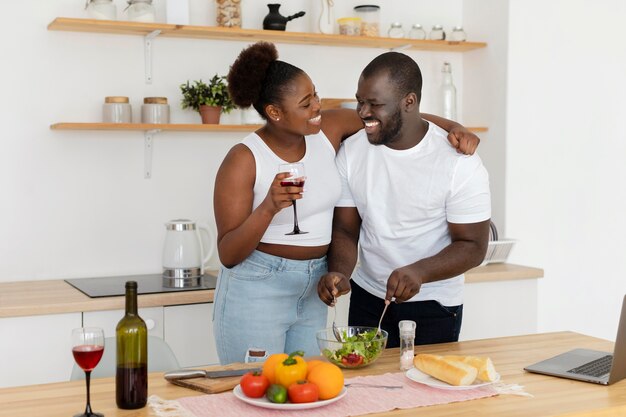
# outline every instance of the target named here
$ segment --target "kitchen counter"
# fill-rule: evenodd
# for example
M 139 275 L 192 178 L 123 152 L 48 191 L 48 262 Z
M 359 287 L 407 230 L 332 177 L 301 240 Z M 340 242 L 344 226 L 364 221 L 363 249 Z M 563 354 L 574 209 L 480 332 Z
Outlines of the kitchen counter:
M 0 283 L 0 317 L 13 317 L 120 309 L 124 309 L 124 297 L 114 297 L 90 298 L 62 280 L 44 280 L 42 281 L 28 281 Z M 478 267 L 466 272 L 466 283 L 503 281 L 525 279 L 533 279 L 543 277 L 542 269 L 503 263 Z M 212 302 L 214 290 L 195 290 L 180 292 L 139 295 L 138 300 L 139 308 Z
M 560 332 L 480 340 L 416 347 L 416 352 L 443 353 L 466 355 L 487 355 L 491 357 L 505 384 L 521 384 L 533 397 L 505 395 L 469 401 L 420 408 L 419 415 L 425 417 L 505 416 L 509 417 L 546 416 L 609 416 L 626 415 L 626 379 L 610 386 L 604 386 L 523 372 L 524 366 L 575 347 L 612 351 L 613 343 L 608 341 L 570 332 Z M 85 399 L 84 381 L 60 383 L 0 389 L 0 416 L 24 417 L 33 415 L 60 416 L 66 417 L 84 411 Z M 108 417 L 121 416 L 156 416 L 149 406 L 139 410 L 120 410 L 116 408 L 114 378 L 92 379 L 91 386 L 91 398 L 92 408 Z M 156 395 L 167 400 L 204 394 L 167 383 L 161 373 L 151 373 L 149 377 L 149 395 Z M 345 377 L 398 372 L 398 349 L 387 349 L 376 363 L 362 369 L 345 371 Z M 368 415 L 398 417 L 415 415 L 415 408 Z

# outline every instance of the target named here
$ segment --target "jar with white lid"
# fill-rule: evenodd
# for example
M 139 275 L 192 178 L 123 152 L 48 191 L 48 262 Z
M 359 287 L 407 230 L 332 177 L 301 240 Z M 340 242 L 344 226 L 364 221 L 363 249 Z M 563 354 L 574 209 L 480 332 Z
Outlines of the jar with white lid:
M 442 26 L 440 25 L 434 25 L 429 35 L 429 39 L 434 40 L 445 40 L 446 36 Z
M 398 22 L 393 22 L 390 27 L 388 31 L 388 37 L 393 38 L 404 38 L 405 34 L 403 29 L 402 27 L 402 23 Z
M 380 23 L 380 6 L 376 5 L 359 5 L 354 7 L 354 10 L 357 16 L 361 18 L 361 36 L 377 37 L 380 36 L 379 21 Z
M 128 5 L 127 9 L 129 21 L 137 22 L 152 23 L 156 21 L 156 12 L 151 0 L 128 0 Z
M 113 4 L 112 0 L 87 0 L 85 8 L 87 11 L 89 18 L 93 19 L 102 20 L 116 20 L 117 16 L 117 10 L 115 4 Z
M 148 124 L 168 124 L 170 121 L 170 107 L 166 97 L 144 97 L 144 103 L 141 108 L 141 122 Z
M 450 35 L 449 40 L 452 41 L 461 42 L 466 41 L 467 37 L 465 32 L 461 26 L 455 26 L 452 31 Z
M 102 121 L 105 123 L 132 123 L 132 109 L 128 97 L 118 96 L 105 97 L 105 103 L 103 104 L 102 115 Z
M 409 32 L 408 37 L 411 39 L 423 40 L 426 39 L 426 33 L 421 24 L 413 24 L 411 29 Z

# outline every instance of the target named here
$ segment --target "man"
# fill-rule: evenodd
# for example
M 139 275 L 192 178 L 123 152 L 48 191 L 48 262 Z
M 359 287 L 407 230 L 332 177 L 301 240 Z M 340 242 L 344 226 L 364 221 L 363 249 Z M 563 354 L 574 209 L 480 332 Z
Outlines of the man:
M 326 304 L 333 305 L 337 297 L 351 291 L 349 324 L 376 327 L 386 303 L 391 302 L 384 317 L 382 327 L 389 332 L 388 347 L 397 347 L 399 343 L 399 320 L 412 320 L 417 322 L 416 343 L 422 344 L 458 341 L 462 319 L 464 272 L 482 262 L 487 248 L 491 212 L 488 175 L 479 157 L 458 154 L 445 138 L 447 132 L 420 118 L 420 106 L 422 79 L 418 65 L 408 56 L 394 51 L 377 56 L 363 71 L 358 82 L 357 110 L 366 128 L 345 141 L 338 154 L 336 161 L 342 180 L 342 195 L 334 212 L 332 240 L 328 255 L 328 273 L 320 278 L 317 293 Z M 358 246 L 360 263 L 350 284 L 350 277 L 357 261 Z

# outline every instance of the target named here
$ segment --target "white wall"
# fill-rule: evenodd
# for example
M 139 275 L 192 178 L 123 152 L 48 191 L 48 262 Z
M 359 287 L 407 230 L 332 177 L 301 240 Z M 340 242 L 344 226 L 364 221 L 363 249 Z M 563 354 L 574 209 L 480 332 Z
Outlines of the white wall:
M 506 226 L 508 235 L 520 239 L 512 255 L 511 261 L 544 267 L 546 276 L 539 284 L 539 326 L 542 331 L 567 329 L 614 340 L 622 298 L 626 291 L 626 269 L 623 238 L 626 231 L 626 188 L 623 183 L 626 178 L 626 135 L 623 124 L 626 107 L 626 52 L 622 30 L 626 13 L 626 3 L 621 0 L 588 1 L 584 0 L 512 0 L 510 5 L 508 76 L 506 178 Z
M 243 135 L 239 134 L 160 133 L 154 141 L 153 179 L 143 179 L 143 134 L 139 132 L 51 131 L 48 126 L 57 122 L 99 122 L 104 96 L 129 95 L 136 120 L 144 96 L 167 96 L 171 105 L 173 122 L 199 122 L 197 114 L 179 109 L 180 94 L 177 86 L 189 79 L 209 78 L 216 72 L 224 74 L 245 43 L 182 39 L 157 39 L 154 45 L 154 83 L 144 84 L 143 38 L 134 36 L 49 31 L 45 28 L 56 17 L 84 17 L 83 3 L 76 0 L 26 0 L 6 3 L 1 15 L 0 114 L 2 128 L 0 160 L 0 218 L 4 219 L 0 234 L 0 281 L 15 281 L 160 272 L 164 222 L 183 217 L 213 223 L 212 198 L 214 176 L 224 155 Z M 374 57 L 385 51 L 376 49 L 329 48 L 300 45 L 279 45 L 280 57 L 308 71 L 323 97 L 353 97 L 359 71 Z M 386 30 L 391 21 L 400 20 L 406 28 L 417 21 L 427 28 L 438 22 L 448 29 L 462 23 L 462 0 L 429 1 L 394 0 L 382 2 L 381 25 Z M 408 52 L 422 65 L 425 81 L 424 110 L 435 111 L 429 105 L 440 81 L 441 64 L 447 59 L 452 63 L 460 100 L 463 96 L 463 54 Z M 244 28 L 259 28 L 266 11 L 266 2 L 243 1 Z M 192 23 L 213 25 L 215 12 L 212 2 L 207 0 L 191 0 Z M 298 0 L 282 6 L 283 15 L 319 7 L 319 1 Z M 289 22 L 290 30 L 311 30 L 315 12 L 306 17 Z M 349 13 L 356 0 L 336 1 L 337 17 Z M 126 2 L 116 0 L 119 18 Z M 159 13 L 163 17 L 163 0 L 155 0 Z M 484 120 L 477 116 L 472 123 L 483 124 Z

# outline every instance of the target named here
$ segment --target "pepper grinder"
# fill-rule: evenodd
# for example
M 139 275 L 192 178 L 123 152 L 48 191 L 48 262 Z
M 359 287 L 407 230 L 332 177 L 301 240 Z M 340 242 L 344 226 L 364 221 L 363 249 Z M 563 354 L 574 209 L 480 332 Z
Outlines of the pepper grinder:
M 400 369 L 404 371 L 411 369 L 413 367 L 414 351 L 414 345 L 416 326 L 416 322 L 411 320 L 403 320 L 399 322 L 400 350 Z

